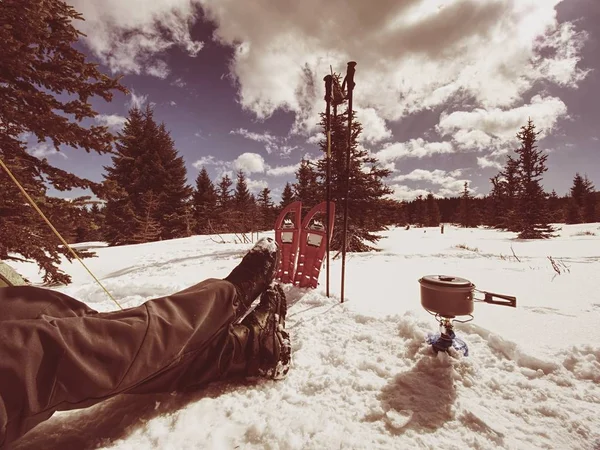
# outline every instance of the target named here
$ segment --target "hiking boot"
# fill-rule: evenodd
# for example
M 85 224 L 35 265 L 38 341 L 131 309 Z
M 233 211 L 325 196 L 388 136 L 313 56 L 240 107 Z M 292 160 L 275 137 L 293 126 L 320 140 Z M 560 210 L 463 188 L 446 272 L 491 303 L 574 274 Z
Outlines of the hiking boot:
M 285 294 L 279 284 L 272 283 L 261 296 L 259 305 L 242 321 L 241 325 L 247 327 L 250 332 L 250 340 L 252 348 L 248 350 L 249 360 L 247 370 L 247 376 L 257 376 L 275 379 L 282 379 L 286 377 L 290 367 L 291 359 L 291 347 L 289 335 L 285 329 L 285 319 L 287 311 L 287 304 Z
M 240 263 L 225 279 L 235 285 L 239 295 L 246 309 L 249 308 L 252 303 L 271 283 L 275 276 L 280 253 L 277 245 L 272 238 L 265 237 L 258 240 L 254 246 L 244 257 Z

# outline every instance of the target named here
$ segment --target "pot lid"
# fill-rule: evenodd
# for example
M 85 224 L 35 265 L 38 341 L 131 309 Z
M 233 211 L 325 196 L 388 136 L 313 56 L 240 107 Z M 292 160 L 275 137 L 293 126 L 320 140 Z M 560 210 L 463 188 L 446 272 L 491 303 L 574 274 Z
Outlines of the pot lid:
M 473 287 L 474 285 L 468 280 L 464 278 L 452 276 L 444 275 L 429 275 L 421 278 L 419 281 L 422 284 L 427 284 L 447 287 L 451 288 L 454 287 Z

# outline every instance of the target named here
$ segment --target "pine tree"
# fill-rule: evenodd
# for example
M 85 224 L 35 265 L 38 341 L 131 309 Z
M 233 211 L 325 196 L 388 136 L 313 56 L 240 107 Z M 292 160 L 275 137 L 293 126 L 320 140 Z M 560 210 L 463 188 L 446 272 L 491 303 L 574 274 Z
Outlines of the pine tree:
M 520 188 L 520 181 L 517 172 L 519 162 L 509 155 L 507 161 L 505 168 L 500 174 L 503 178 L 503 200 L 502 213 L 500 217 L 500 227 L 511 231 L 518 231 L 518 224 L 517 199 Z
M 468 182 L 465 182 L 463 192 L 461 197 L 460 206 L 460 223 L 462 227 L 474 227 L 473 212 L 473 206 L 472 204 L 473 198 L 470 193 L 468 186 Z
M 583 177 L 577 172 L 573 181 L 573 185 L 570 190 L 570 195 L 573 201 L 569 208 L 568 223 L 588 223 L 595 222 L 596 216 L 596 202 L 595 189 L 593 183 L 588 179 L 587 174 Z
M 186 184 L 187 174 L 183 159 L 178 153 L 164 124 L 158 125 L 154 120 L 152 107 L 148 106 L 144 112 L 136 108 L 132 109 L 117 143 L 112 167 L 106 167 L 105 183 L 114 190 L 107 197 L 107 207 L 106 233 L 111 244 L 139 242 L 139 234 L 136 234 L 136 224 L 146 216 L 148 208 L 148 196 L 152 193 L 151 197 L 157 205 L 152 209 L 153 219 L 158 223 L 160 232 L 156 239 L 170 239 L 187 236 L 188 232 L 188 202 L 193 190 Z M 114 229 L 129 224 L 126 230 Z M 114 217 L 113 214 L 124 214 L 124 217 Z M 110 205 L 111 202 L 119 202 L 117 206 Z M 109 236 L 118 236 L 117 241 Z
M 243 171 L 239 170 L 237 173 L 237 179 L 233 197 L 233 202 L 236 220 L 235 221 L 235 226 L 234 231 L 239 232 L 246 233 L 250 231 L 250 224 L 248 214 L 252 202 L 250 197 L 251 197 L 247 184 L 246 177 Z
M 229 232 L 231 227 L 232 217 L 232 203 L 231 186 L 234 184 L 228 174 L 224 174 L 217 188 L 217 215 L 215 223 L 213 227 L 215 232 Z
M 162 233 L 161 226 L 156 217 L 157 212 L 160 205 L 158 198 L 153 191 L 150 190 L 142 195 L 142 201 L 143 209 L 140 214 L 135 217 L 137 225 L 134 233 L 131 240 L 135 243 L 153 242 L 159 239 Z
M 318 174 L 308 161 L 303 158 L 296 173 L 297 182 L 293 184 L 294 196 L 295 200 L 301 201 L 302 205 L 303 215 L 311 209 L 315 205 L 325 200 L 322 190 L 318 182 Z
M 331 200 L 336 202 L 336 212 L 335 223 L 331 246 L 331 250 L 341 250 L 342 246 L 344 206 L 346 194 L 347 178 L 349 187 L 348 200 L 348 218 L 347 251 L 354 252 L 370 251 L 374 248 L 367 243 L 375 243 L 382 237 L 375 233 L 385 230 L 382 203 L 385 197 L 393 192 L 382 180 L 392 172 L 378 165 L 378 160 L 365 149 L 358 145 L 358 139 L 362 131 L 362 125 L 355 118 L 352 122 L 350 153 L 350 171 L 346 174 L 347 134 L 347 125 L 348 111 L 341 114 L 333 114 L 331 120 L 331 142 L 332 148 L 330 165 L 331 169 Z M 317 163 L 320 184 L 324 186 L 326 177 L 327 155 L 326 139 L 322 139 L 320 145 L 324 155 Z M 325 114 L 321 114 L 321 126 L 325 137 L 326 123 Z
M 554 223 L 561 223 L 565 221 L 564 213 L 561 207 L 561 200 L 558 196 L 555 190 L 552 191 L 548 198 L 548 209 L 550 221 Z
M 46 196 L 47 188 L 45 181 L 61 192 L 75 188 L 90 188 L 98 194 L 100 185 L 52 166 L 48 161 L 29 154 L 24 143 L 26 133 L 35 136 L 40 143 L 46 143 L 60 150 L 63 145 L 103 154 L 111 150 L 113 137 L 106 127 L 92 126 L 85 128 L 81 123 L 97 116 L 88 99 L 96 96 L 110 102 L 113 90 L 126 91 L 117 79 L 112 79 L 99 71 L 96 64 L 86 62 L 85 55 L 74 46 L 81 34 L 72 23 L 83 18 L 72 7 L 60 0 L 2 0 L 0 4 L 0 65 L 0 157 L 7 166 L 48 217 L 57 217 L 71 206 L 51 200 Z M 27 203 L 18 189 L 0 167 L 0 260 L 24 259 L 37 261 L 46 283 L 70 283 L 70 277 L 58 269 L 61 254 L 71 261 L 71 255 L 37 214 Z
M 436 200 L 432 193 L 429 193 L 426 198 L 427 218 L 427 227 L 435 227 L 439 226 L 440 222 L 440 213 L 438 205 Z
M 292 186 L 289 182 L 287 182 L 283 190 L 280 205 L 281 209 L 285 207 L 294 201 L 295 196 L 293 191 Z
M 270 193 L 271 192 L 269 188 L 264 188 L 260 193 L 257 202 L 259 216 L 258 221 L 259 225 L 257 229 L 261 231 L 269 230 L 273 229 L 274 225 L 275 217 L 275 210 L 273 202 L 271 198 Z
M 412 203 L 413 209 L 412 219 L 412 223 L 416 226 L 421 227 L 425 226 L 427 222 L 427 206 L 425 201 L 422 195 L 418 195 Z
M 541 183 L 543 173 L 547 171 L 546 162 L 548 155 L 544 155 L 537 147 L 536 143 L 538 134 L 531 119 L 529 119 L 527 125 L 522 127 L 516 136 L 521 142 L 520 147 L 515 151 L 518 157 L 516 175 L 519 182 L 519 189 L 517 197 L 517 230 L 521 239 L 535 239 L 551 237 L 552 229 L 549 224 L 549 218 L 547 210 L 547 196 L 544 192 Z
M 193 195 L 193 206 L 195 226 L 195 232 L 199 234 L 210 234 L 209 220 L 216 214 L 217 202 L 217 193 L 214 185 L 207 171 L 203 166 L 196 180 L 196 189 Z
M 156 218 L 162 230 L 160 239 L 170 239 L 190 236 L 190 231 L 187 222 L 193 190 L 187 183 L 187 172 L 184 160 L 175 148 L 175 144 L 166 128 L 164 123 L 160 124 L 158 132 L 158 142 L 156 156 L 157 160 L 153 164 L 157 164 L 164 171 L 156 178 L 155 191 L 159 190 L 159 200 Z

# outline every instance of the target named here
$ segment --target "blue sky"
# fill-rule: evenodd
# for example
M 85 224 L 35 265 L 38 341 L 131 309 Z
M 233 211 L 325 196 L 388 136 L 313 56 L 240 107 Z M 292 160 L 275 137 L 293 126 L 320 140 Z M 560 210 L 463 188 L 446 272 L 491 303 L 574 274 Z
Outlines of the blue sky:
M 244 169 L 255 193 L 267 185 L 277 200 L 286 181 L 294 181 L 293 171 L 302 157 L 317 158 L 318 113 L 324 109 L 322 78 L 332 65 L 337 72 L 345 72 L 346 61 L 357 60 L 355 106 L 365 131 L 361 144 L 393 171 L 387 181 L 399 199 L 410 199 L 430 191 L 439 196 L 457 195 L 466 180 L 477 195 L 489 192 L 490 180 L 515 144 L 515 134 L 530 116 L 541 131 L 540 147 L 550 153 L 544 183 L 546 191 L 556 190 L 559 195 L 567 193 L 575 172 L 586 173 L 600 188 L 600 113 L 597 105 L 600 82 L 600 3 L 596 0 L 416 0 L 348 1 L 226 0 L 68 0 L 87 20 L 77 26 L 88 35 L 77 45 L 107 73 L 124 75 L 122 82 L 133 92 L 129 97 L 118 93 L 111 103 L 94 99 L 99 121 L 118 131 L 131 104 L 155 104 L 155 117 L 165 123 L 186 163 L 191 185 L 203 164 L 217 183 L 222 174 Z M 30 151 L 80 175 L 99 182 L 110 157 L 88 154 L 78 149 L 63 149 L 59 155 L 44 145 L 32 145 Z

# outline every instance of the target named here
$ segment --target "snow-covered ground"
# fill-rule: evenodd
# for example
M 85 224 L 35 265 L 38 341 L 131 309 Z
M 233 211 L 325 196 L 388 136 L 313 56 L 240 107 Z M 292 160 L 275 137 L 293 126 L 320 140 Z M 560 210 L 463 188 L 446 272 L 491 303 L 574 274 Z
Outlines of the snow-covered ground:
M 17 442 L 17 449 L 197 449 L 340 449 L 415 448 L 600 449 L 600 224 L 562 226 L 559 237 L 545 241 L 518 241 L 512 233 L 446 226 L 443 236 L 437 228 L 388 230 L 379 244 L 381 252 L 347 255 L 346 302 L 339 304 L 340 260 L 331 261 L 331 298 L 324 296 L 325 272 L 321 273 L 321 286 L 313 292 L 285 286 L 289 304 L 288 325 L 293 343 L 293 367 L 287 380 L 213 384 L 193 395 L 121 396 L 85 410 L 59 413 Z M 251 244 L 217 243 L 204 235 L 190 238 L 133 246 L 94 249 L 98 256 L 85 262 L 125 308 L 179 290 L 208 277 L 223 277 L 234 267 Z M 418 278 L 430 274 L 447 274 L 468 278 L 480 289 L 517 296 L 517 308 L 476 303 L 473 322 L 456 325 L 457 334 L 469 344 L 469 357 L 436 356 L 424 340 L 427 333 L 438 329 L 435 319 L 421 308 Z M 74 284 L 60 289 L 104 312 L 116 308 L 80 265 L 65 263 L 63 269 L 73 276 Z M 40 279 L 33 264 L 13 265 L 32 281 Z M 557 274 L 548 257 L 552 257 L 561 272 Z

